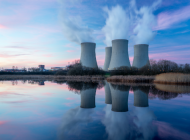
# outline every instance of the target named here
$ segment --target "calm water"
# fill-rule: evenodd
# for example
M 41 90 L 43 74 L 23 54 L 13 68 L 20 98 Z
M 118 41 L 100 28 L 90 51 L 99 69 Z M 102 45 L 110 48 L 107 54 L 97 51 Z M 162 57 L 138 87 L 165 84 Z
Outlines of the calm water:
M 168 86 L 160 87 L 166 90 L 173 90 L 169 92 L 158 90 L 154 87 L 144 86 L 145 87 L 137 86 L 118 86 L 106 83 L 102 84 L 92 83 L 77 83 L 73 82 L 63 83 L 42 82 L 26 81 L 4 81 L 0 83 L 0 140 L 82 140 L 122 140 L 126 139 L 137 140 L 165 139 L 180 140 L 185 139 L 190 140 L 190 94 L 186 93 L 182 93 L 188 91 L 188 87 L 184 87 L 184 91 L 182 92 L 183 87 L 176 87 Z M 174 93 L 175 90 L 181 92 L 180 94 Z

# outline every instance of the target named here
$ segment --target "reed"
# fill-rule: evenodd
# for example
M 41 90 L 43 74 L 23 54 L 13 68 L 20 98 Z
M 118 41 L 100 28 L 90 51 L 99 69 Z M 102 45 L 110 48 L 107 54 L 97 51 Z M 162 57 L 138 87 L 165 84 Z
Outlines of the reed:
M 176 93 L 190 93 L 190 86 L 186 85 L 173 85 L 159 84 L 155 84 L 156 89 L 167 92 Z
M 101 81 L 105 79 L 105 77 L 103 76 L 98 75 L 90 76 L 72 76 L 56 75 L 0 75 L 0 80 L 56 80 L 60 81 L 62 80 L 66 81 L 64 80 L 77 81 Z
M 190 74 L 176 73 L 164 73 L 162 74 L 156 75 L 155 78 L 154 83 L 170 84 L 179 84 L 184 85 L 182 84 L 190 85 Z
M 145 76 L 141 75 L 131 76 L 125 76 L 122 75 L 118 76 L 112 76 L 107 78 L 107 81 L 110 82 L 115 82 L 130 83 L 152 83 L 154 79 L 154 76 Z

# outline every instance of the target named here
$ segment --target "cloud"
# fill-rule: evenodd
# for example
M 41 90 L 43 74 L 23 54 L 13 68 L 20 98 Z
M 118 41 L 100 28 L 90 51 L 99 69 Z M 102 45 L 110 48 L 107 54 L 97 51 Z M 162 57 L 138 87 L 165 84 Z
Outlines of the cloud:
M 136 23 L 135 29 L 134 27 L 133 32 L 136 34 L 131 38 L 133 38 L 136 44 L 149 44 L 151 40 L 155 37 L 156 33 L 152 29 L 156 24 L 156 19 L 153 13 L 153 12 L 156 8 L 161 2 L 161 0 L 159 0 L 155 1 L 152 5 L 148 7 L 148 6 L 141 7 L 139 11 L 137 10 L 135 0 L 133 0 L 131 4 L 131 7 L 134 9 L 135 15 L 134 19 Z
M 120 5 L 116 5 L 118 6 L 113 7 L 110 9 L 107 8 L 109 7 L 104 7 L 103 9 L 106 13 L 109 16 L 106 19 L 106 24 L 102 29 L 103 33 L 105 34 L 105 38 L 104 42 L 107 46 L 111 46 L 112 44 L 112 40 L 117 39 L 127 39 L 129 30 L 130 22 L 129 15 L 128 15 L 126 10 L 124 10 Z
M 72 0 L 68 2 L 69 1 L 63 0 L 59 0 L 60 4 L 61 4 L 60 13 L 59 18 L 60 16 L 62 28 L 64 36 L 70 41 L 75 43 L 79 44 L 83 42 L 93 42 L 94 40 L 94 38 L 92 36 L 93 30 L 89 28 L 84 24 L 82 19 L 79 15 L 71 16 L 67 10 L 67 6 L 69 5 L 71 7 L 74 3 L 76 6 L 76 3 L 80 4 L 81 1 L 79 0 Z
M 173 27 L 171 26 L 184 21 L 190 19 L 190 5 L 185 7 L 184 7 L 176 11 L 172 12 L 164 12 L 159 14 L 158 17 L 158 24 L 155 28 L 154 26 L 154 30 L 162 30 L 167 29 Z

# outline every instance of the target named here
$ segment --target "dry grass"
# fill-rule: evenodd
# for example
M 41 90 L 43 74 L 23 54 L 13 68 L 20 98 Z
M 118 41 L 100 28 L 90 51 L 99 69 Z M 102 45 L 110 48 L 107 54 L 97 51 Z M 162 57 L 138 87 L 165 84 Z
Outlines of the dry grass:
M 164 73 L 162 74 L 156 75 L 154 82 L 155 83 L 171 84 L 185 84 L 190 85 L 190 74 L 174 73 Z
M 190 86 L 186 85 L 171 85 L 159 84 L 155 84 L 156 89 L 167 92 L 176 93 L 190 93 Z
M 129 83 L 152 83 L 154 79 L 154 76 L 146 76 L 140 75 L 137 75 L 133 76 L 112 76 L 108 78 L 107 79 L 108 82 L 114 82 Z
M 0 75 L 0 80 L 57 80 L 59 81 L 63 80 L 78 81 L 100 81 L 105 79 L 105 77 L 103 76 L 68 76 L 52 75 Z

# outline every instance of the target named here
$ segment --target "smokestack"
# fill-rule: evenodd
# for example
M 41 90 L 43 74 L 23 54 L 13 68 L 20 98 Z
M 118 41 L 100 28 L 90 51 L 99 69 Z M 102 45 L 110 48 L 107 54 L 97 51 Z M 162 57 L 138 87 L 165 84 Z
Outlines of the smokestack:
M 92 89 L 81 90 L 81 108 L 95 108 L 95 100 L 96 88 L 92 88 Z
M 110 87 L 112 99 L 112 111 L 119 112 L 127 112 L 128 110 L 128 99 L 129 91 L 130 87 L 126 86 L 119 86 L 110 84 Z
M 124 66 L 130 67 L 129 57 L 128 52 L 128 40 L 124 39 L 115 39 L 117 40 L 112 40 L 112 52 L 111 61 L 109 66 L 109 70 L 113 70 L 119 67 Z
M 105 87 L 104 85 L 105 93 L 105 103 L 108 104 L 112 104 L 112 100 L 110 88 L 109 84 L 105 79 Z
M 95 51 L 96 45 L 95 43 L 87 42 L 83 42 L 85 43 L 81 43 L 81 56 L 80 61 L 82 64 L 82 66 L 93 68 L 98 68 L 97 64 Z
M 103 66 L 104 71 L 108 71 L 109 66 L 110 64 L 112 53 L 112 47 L 106 47 L 105 50 L 105 57 L 104 68 Z
M 149 106 L 148 101 L 148 97 L 149 91 L 147 90 L 146 92 L 145 90 L 143 91 L 139 88 L 135 90 L 134 93 L 134 106 L 139 107 L 148 107 Z
M 131 66 L 135 67 L 140 68 L 146 65 L 149 65 L 149 61 L 148 50 L 148 45 L 146 44 L 136 44 L 138 45 L 134 45 L 134 56 L 133 65 Z

